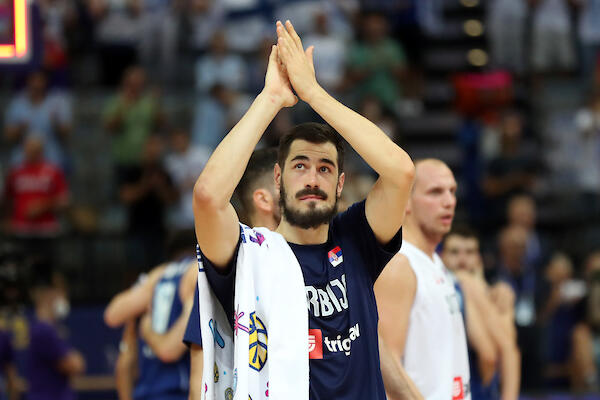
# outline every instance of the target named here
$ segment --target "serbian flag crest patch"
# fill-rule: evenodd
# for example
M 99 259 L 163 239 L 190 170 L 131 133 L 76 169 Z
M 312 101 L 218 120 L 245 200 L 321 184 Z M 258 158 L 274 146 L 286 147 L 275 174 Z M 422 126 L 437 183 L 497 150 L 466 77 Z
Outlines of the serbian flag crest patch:
M 343 257 L 341 248 L 337 245 L 336 247 L 328 252 L 328 256 L 329 260 L 333 267 L 339 266 L 338 265 L 343 262 Z

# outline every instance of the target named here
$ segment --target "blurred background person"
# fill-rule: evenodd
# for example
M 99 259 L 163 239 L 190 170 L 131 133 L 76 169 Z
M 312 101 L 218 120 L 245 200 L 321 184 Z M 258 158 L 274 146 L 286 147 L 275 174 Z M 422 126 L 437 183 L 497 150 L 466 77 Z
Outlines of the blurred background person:
M 45 143 L 44 156 L 47 160 L 65 169 L 70 171 L 70 163 L 67 150 L 70 136 L 73 128 L 71 103 L 65 93 L 53 92 L 49 90 L 46 74 L 41 71 L 35 71 L 28 75 L 25 91 L 13 99 L 7 107 L 4 122 L 4 139 L 12 148 L 10 159 L 13 164 L 22 163 L 24 158 L 24 143 L 28 135 L 35 134 L 40 136 Z
M 525 144 L 523 139 L 524 133 L 524 122 L 522 116 L 515 112 L 507 112 L 501 119 L 499 137 L 498 136 L 499 152 L 488 162 L 483 180 L 483 190 L 487 199 L 486 210 L 490 220 L 494 221 L 490 227 L 497 228 L 504 215 L 508 199 L 515 194 L 529 193 L 533 190 L 536 183 L 538 165 L 535 154 Z
M 578 392 L 584 392 L 597 393 L 600 388 L 600 309 L 598 305 L 600 301 L 600 251 L 593 251 L 587 257 L 584 264 L 584 274 L 587 290 L 587 296 L 580 302 L 579 313 L 579 320 L 573 331 L 572 342 L 572 359 L 571 380 L 572 388 Z
M 441 256 L 445 266 L 452 271 L 458 280 L 459 291 L 462 295 L 467 336 L 471 377 L 471 394 L 473 399 L 518 399 L 520 386 L 521 366 L 520 354 L 516 341 L 516 333 L 514 322 L 514 297 L 514 293 L 508 288 L 508 292 L 498 293 L 495 299 L 492 297 L 491 288 L 484 279 L 482 259 L 479 250 L 479 241 L 476 235 L 466 228 L 455 228 L 444 238 Z M 506 304 L 502 306 L 497 305 L 500 301 Z
M 174 233 L 168 240 L 168 261 L 153 268 L 148 274 L 144 274 L 134 286 L 114 296 L 104 312 L 104 319 L 107 325 L 114 328 L 125 325 L 122 338 L 123 348 L 118 359 L 115 372 L 118 386 L 120 399 L 188 399 L 188 394 L 190 379 L 190 359 L 188 350 L 183 342 L 184 334 L 193 304 L 196 285 L 197 271 L 197 263 L 195 257 L 195 238 L 193 230 L 182 230 Z
M 61 169 L 44 158 L 44 149 L 45 145 L 41 138 L 31 135 L 24 142 L 24 161 L 10 170 L 7 175 L 3 199 L 8 218 L 7 228 L 10 235 L 32 254 L 44 257 L 49 257 L 52 262 L 56 251 L 54 247 L 61 230 L 60 217 L 70 203 L 69 189 L 66 179 Z
M 163 140 L 155 134 L 147 138 L 143 146 L 140 165 L 131 167 L 127 169 L 119 187 L 120 200 L 127 210 L 128 218 L 127 231 L 129 235 L 129 253 L 130 267 L 135 271 L 141 271 L 148 265 L 156 265 L 164 260 L 164 244 L 167 236 L 167 228 L 166 223 L 168 207 L 177 202 L 179 195 L 172 178 L 165 167 L 163 159 L 164 145 Z
M 539 276 L 534 267 L 525 263 L 525 258 L 527 242 L 527 233 L 524 228 L 517 226 L 511 226 L 503 229 L 498 236 L 498 263 L 495 270 L 497 274 L 495 281 L 499 280 L 508 283 L 515 294 L 515 320 L 517 328 L 518 346 L 521 350 L 522 356 L 522 386 L 527 389 L 538 386 L 541 380 L 541 370 L 537 367 L 541 362 L 541 345 L 539 339 L 541 333 L 539 328 L 538 311 L 541 306 L 542 291 Z
M 112 137 L 112 155 L 115 168 L 117 182 L 121 183 L 129 168 L 139 167 L 141 161 L 144 145 L 148 137 L 162 125 L 162 115 L 156 94 L 148 92 L 146 86 L 146 73 L 141 67 L 133 66 L 124 71 L 119 92 L 110 98 L 105 106 L 103 118 L 105 128 Z
M 567 254 L 558 252 L 553 254 L 544 272 L 545 295 L 539 314 L 540 321 L 544 328 L 543 347 L 543 355 L 546 367 L 543 372 L 546 386 L 564 390 L 569 388 L 570 369 L 571 339 L 574 327 L 578 320 L 578 311 L 581 300 L 586 291 L 585 282 L 574 279 L 574 268 L 572 260 Z
M 396 105 L 401 98 L 403 82 L 406 69 L 406 58 L 401 44 L 389 35 L 387 21 L 381 13 L 375 12 L 365 12 L 360 19 L 360 40 L 352 43 L 348 52 L 348 76 L 350 88 L 356 97 L 355 101 L 359 102 L 366 96 L 375 96 L 387 109 L 395 110 Z
M 573 70 L 576 64 L 575 50 L 573 46 L 572 39 L 573 29 L 570 16 L 568 0 L 535 0 L 531 1 L 533 7 L 531 58 L 532 69 L 536 72 L 563 71 Z
M 527 240 L 524 259 L 525 264 L 530 268 L 537 270 L 542 268 L 543 263 L 547 262 L 549 245 L 547 241 L 536 228 L 537 216 L 537 209 L 535 201 L 531 195 L 525 194 L 512 196 L 508 201 L 507 206 L 507 227 L 515 226 L 523 228 L 527 235 Z
M 30 343 L 26 355 L 27 366 L 26 375 L 28 386 L 28 398 L 34 400 L 58 399 L 70 400 L 76 397 L 70 383 L 70 379 L 75 376 L 84 373 L 86 365 L 85 360 L 79 352 L 72 348 L 60 327 L 60 323 L 69 313 L 69 304 L 64 280 L 59 275 L 53 275 L 48 266 L 39 263 L 36 267 L 35 281 L 31 286 L 31 296 L 34 307 L 34 314 L 29 323 L 30 337 Z
M 17 371 L 15 366 L 14 351 L 12 344 L 11 335 L 6 331 L 0 328 L 0 398 L 8 400 L 17 400 L 19 395 L 17 389 Z
M 182 128 L 176 128 L 170 132 L 169 143 L 170 152 L 165 159 L 165 166 L 177 189 L 178 193 L 178 203 L 173 206 L 173 213 L 171 221 L 171 226 L 177 229 L 191 229 L 194 225 L 192 204 L 193 196 L 193 188 L 196 178 L 204 167 L 210 155 L 210 150 L 206 148 L 197 146 L 192 144 L 189 132 Z

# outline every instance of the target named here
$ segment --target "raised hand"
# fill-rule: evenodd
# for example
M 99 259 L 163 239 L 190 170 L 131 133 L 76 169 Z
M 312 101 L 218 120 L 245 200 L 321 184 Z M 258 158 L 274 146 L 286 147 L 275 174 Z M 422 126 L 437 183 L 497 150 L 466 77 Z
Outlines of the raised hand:
M 278 21 L 277 24 L 278 46 L 279 56 L 284 65 L 293 88 L 301 99 L 308 103 L 319 87 L 315 75 L 313 60 L 313 55 L 314 47 L 310 46 L 305 52 L 301 40 L 290 21 L 288 20 L 285 25 Z
M 296 104 L 298 100 L 291 88 L 287 73 L 279 57 L 279 51 L 277 46 L 273 44 L 268 64 L 265 80 L 264 92 L 282 107 L 290 107 Z

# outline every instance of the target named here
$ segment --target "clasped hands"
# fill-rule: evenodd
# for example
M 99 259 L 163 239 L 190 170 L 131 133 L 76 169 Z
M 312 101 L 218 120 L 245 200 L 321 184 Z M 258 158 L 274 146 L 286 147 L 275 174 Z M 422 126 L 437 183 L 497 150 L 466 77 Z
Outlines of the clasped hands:
M 264 92 L 277 102 L 282 107 L 290 107 L 296 104 L 298 100 L 296 96 L 310 104 L 320 88 L 316 80 L 313 59 L 314 46 L 304 49 L 301 40 L 289 19 L 285 24 L 278 20 L 276 26 L 278 40 L 277 45 L 273 45 L 267 69 Z

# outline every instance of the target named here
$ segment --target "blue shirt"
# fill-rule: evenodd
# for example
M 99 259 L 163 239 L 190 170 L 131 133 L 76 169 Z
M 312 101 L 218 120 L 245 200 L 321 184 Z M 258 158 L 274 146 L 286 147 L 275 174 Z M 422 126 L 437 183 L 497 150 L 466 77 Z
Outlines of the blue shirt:
M 26 94 L 22 94 L 14 98 L 9 105 L 5 114 L 5 125 L 26 124 L 27 126 L 26 136 L 31 134 L 40 136 L 44 142 L 44 157 L 47 160 L 64 168 L 67 161 L 64 147 L 54 128 L 54 121 L 64 124 L 70 124 L 72 119 L 72 113 L 70 101 L 67 95 L 60 93 L 50 93 L 38 104 L 32 104 Z M 12 165 L 20 164 L 23 160 L 23 146 L 19 145 L 10 153 L 10 161 Z
M 190 366 L 189 353 L 172 363 L 165 363 L 158 359 L 147 344 L 140 338 L 138 355 L 140 375 L 134 390 L 134 400 L 157 398 L 155 399 L 187 399 L 189 387 L 189 370 Z M 169 264 L 154 288 L 152 303 L 152 331 L 162 334 L 166 333 L 179 317 L 183 309 L 179 293 L 180 282 L 188 267 L 191 258 L 186 258 L 180 261 Z
M 373 287 L 375 281 L 385 266 L 401 246 L 401 229 L 389 244 L 383 246 L 378 243 L 365 215 L 365 202 L 361 201 L 342 213 L 337 215 L 330 224 L 328 238 L 325 243 L 316 245 L 300 245 L 289 243 L 300 264 L 304 277 L 309 319 L 309 341 L 314 344 L 310 353 L 310 400 L 339 400 L 386 399 L 380 368 L 377 327 L 378 316 Z M 235 268 L 231 268 L 227 274 L 220 275 L 208 260 L 203 257 L 209 283 L 233 323 L 233 296 Z M 191 313 L 185 340 L 192 343 L 199 343 L 199 315 L 197 311 Z

